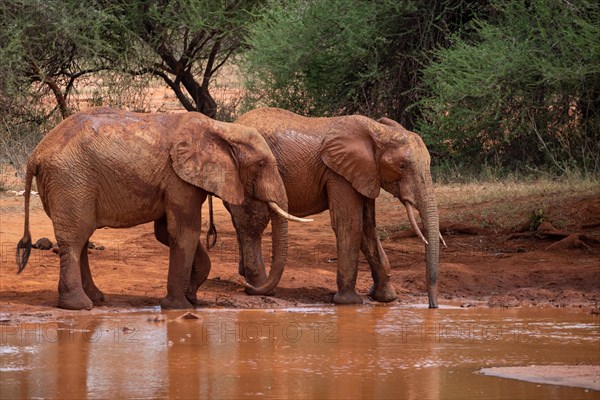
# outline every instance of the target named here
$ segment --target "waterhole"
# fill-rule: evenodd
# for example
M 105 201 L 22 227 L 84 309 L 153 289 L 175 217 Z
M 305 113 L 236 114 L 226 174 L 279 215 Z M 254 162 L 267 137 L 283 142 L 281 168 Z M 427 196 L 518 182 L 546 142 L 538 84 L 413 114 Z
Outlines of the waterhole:
M 274 398 L 409 398 L 445 399 L 568 398 L 598 398 L 599 392 L 594 390 L 535 383 L 483 375 L 478 371 L 487 367 L 542 365 L 598 365 L 600 361 L 600 323 L 599 316 L 576 310 L 525 308 L 521 309 L 453 308 L 430 309 L 396 306 L 326 307 L 267 310 L 198 309 L 192 314 L 154 310 L 98 315 L 80 314 L 57 321 L 1 322 L 0 327 L 0 398 L 238 398 L 251 397 Z

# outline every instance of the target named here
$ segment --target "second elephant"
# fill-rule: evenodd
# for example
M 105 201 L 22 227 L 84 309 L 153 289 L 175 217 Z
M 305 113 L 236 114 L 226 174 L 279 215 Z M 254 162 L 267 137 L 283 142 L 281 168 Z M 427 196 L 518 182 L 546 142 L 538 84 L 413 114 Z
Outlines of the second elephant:
M 398 298 L 395 289 L 391 283 L 391 267 L 376 232 L 375 211 L 375 200 L 382 188 L 394 195 L 405 207 L 412 227 L 426 244 L 426 281 L 430 308 L 437 308 L 437 285 L 439 254 L 439 219 L 430 170 L 430 155 L 422 139 L 416 134 L 405 129 L 397 122 L 385 118 L 378 122 L 363 116 L 348 116 L 328 118 L 308 118 L 280 109 L 266 108 L 251 111 L 241 116 L 236 123 L 255 128 L 263 135 L 277 160 L 279 170 L 285 186 L 289 203 L 289 213 L 300 216 L 308 216 L 329 209 L 333 228 L 337 242 L 337 292 L 332 300 L 337 304 L 361 303 L 362 299 L 355 291 L 358 267 L 359 248 L 365 256 L 371 267 L 374 283 L 369 295 L 375 300 L 387 302 Z M 227 205 L 237 232 L 240 246 L 240 272 L 251 285 L 258 285 L 267 280 L 261 253 L 261 236 L 269 221 L 269 213 L 265 205 L 247 198 L 242 205 Z M 424 224 L 424 234 L 419 230 L 412 209 L 418 209 Z M 253 293 L 250 286 L 246 291 Z

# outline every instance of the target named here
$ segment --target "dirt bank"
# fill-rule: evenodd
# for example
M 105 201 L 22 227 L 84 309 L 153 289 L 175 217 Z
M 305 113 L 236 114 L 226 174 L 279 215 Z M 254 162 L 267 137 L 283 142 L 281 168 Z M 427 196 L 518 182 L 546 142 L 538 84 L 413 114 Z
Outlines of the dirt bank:
M 437 190 L 443 231 L 448 247 L 442 251 L 440 270 L 440 301 L 469 306 L 512 307 L 533 305 L 567 307 L 582 307 L 598 313 L 600 301 L 600 194 L 595 188 L 583 190 L 545 189 L 524 192 L 505 188 L 501 195 L 492 194 L 499 187 L 439 186 Z M 327 211 L 319 214 L 311 224 L 290 224 L 289 261 L 275 297 L 249 296 L 244 293 L 237 270 L 238 253 L 234 230 L 227 212 L 217 199 L 215 214 L 219 237 L 217 245 L 211 252 L 213 266 L 209 278 L 198 293 L 203 306 L 216 307 L 259 308 L 329 303 L 336 288 L 335 240 Z M 97 310 L 154 306 L 165 293 L 168 257 L 168 250 L 154 239 L 151 223 L 128 229 L 101 229 L 94 234 L 91 241 L 104 250 L 90 249 L 90 263 L 96 283 L 106 296 L 105 305 Z M 23 197 L 6 190 L 0 194 L 0 313 L 8 314 L 55 312 L 59 267 L 58 256 L 51 251 L 33 250 L 28 266 L 21 275 L 16 276 L 15 247 L 23 232 Z M 399 294 L 399 303 L 426 303 L 423 245 L 409 233 L 405 212 L 390 195 L 385 194 L 378 199 L 378 228 L 393 269 L 393 281 Z M 31 229 L 34 241 L 44 236 L 55 241 L 51 223 L 42 208 L 38 197 L 32 200 Z M 361 262 L 357 290 L 365 295 L 373 281 L 364 258 Z M 268 233 L 264 245 L 265 259 L 269 259 L 270 239 Z M 22 184 L 17 178 L 7 184 L 18 190 Z

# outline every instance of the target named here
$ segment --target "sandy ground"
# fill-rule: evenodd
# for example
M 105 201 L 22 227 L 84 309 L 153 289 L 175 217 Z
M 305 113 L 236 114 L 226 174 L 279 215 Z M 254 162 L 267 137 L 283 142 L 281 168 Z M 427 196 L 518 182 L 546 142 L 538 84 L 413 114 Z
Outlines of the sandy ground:
M 478 306 L 503 307 L 532 306 L 583 307 L 593 313 L 600 311 L 600 192 L 525 195 L 513 198 L 511 204 L 479 203 L 465 205 L 450 201 L 461 189 L 439 187 L 441 225 L 448 247 L 441 254 L 439 286 L 441 303 L 459 304 L 465 307 Z M 261 308 L 328 303 L 336 289 L 335 239 L 327 212 L 314 216 L 315 222 L 308 224 L 289 223 L 288 264 L 275 296 L 249 296 L 244 293 L 237 270 L 238 248 L 230 218 L 219 199 L 215 199 L 215 216 L 219 237 L 216 247 L 211 250 L 212 268 L 209 278 L 197 293 L 202 305 L 214 307 Z M 91 240 L 98 248 L 89 250 L 90 264 L 96 284 L 106 294 L 104 309 L 155 306 L 165 293 L 169 250 L 154 239 L 151 223 L 127 229 L 103 229 L 96 231 Z M 15 247 L 23 232 L 23 197 L 10 191 L 0 192 L 0 305 L 3 313 L 55 311 L 60 260 L 54 252 L 33 249 L 28 266 L 21 275 L 16 275 Z M 377 200 L 378 226 L 382 242 L 390 260 L 400 303 L 426 303 L 423 245 L 410 232 L 404 211 L 393 197 L 385 193 Z M 55 241 L 51 222 L 44 212 L 39 198 L 34 195 L 31 210 L 31 230 L 34 242 L 43 236 Z M 366 296 L 372 281 L 367 262 L 361 258 L 357 290 Z M 535 232 L 529 231 L 529 214 L 542 203 L 544 207 L 544 221 Z M 266 261 L 270 259 L 270 228 L 267 228 L 263 249 Z M 15 177 L 7 186 L 19 189 L 22 182 Z M 207 215 L 205 203 L 202 215 Z

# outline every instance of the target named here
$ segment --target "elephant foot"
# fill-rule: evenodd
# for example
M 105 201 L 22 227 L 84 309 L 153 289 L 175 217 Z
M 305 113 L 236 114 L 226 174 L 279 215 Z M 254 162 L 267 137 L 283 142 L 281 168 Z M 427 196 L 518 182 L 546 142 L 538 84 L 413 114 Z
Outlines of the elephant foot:
M 90 288 L 84 288 L 84 291 L 88 297 L 93 303 L 94 305 L 98 305 L 104 302 L 105 301 L 105 297 L 103 293 L 95 286 L 94 286 Z
M 194 309 L 194 307 L 190 301 L 186 297 L 182 296 L 175 297 L 173 296 L 167 296 L 160 301 L 161 309 Z
M 397 293 L 393 285 L 389 281 L 387 284 L 378 287 L 372 286 L 369 292 L 369 297 L 379 302 L 390 302 L 396 300 L 398 297 Z
M 72 292 L 67 294 L 63 294 L 59 293 L 58 302 L 58 307 L 63 309 L 74 310 L 91 310 L 93 307 L 93 303 L 83 290 Z
M 197 306 L 199 302 L 197 297 L 196 290 L 192 291 L 188 291 L 188 292 L 186 295 L 186 299 L 195 307 Z
M 339 291 L 334 295 L 333 299 L 333 303 L 338 304 L 362 304 L 363 300 L 361 296 L 357 294 L 354 289 L 344 289 L 346 290 Z

